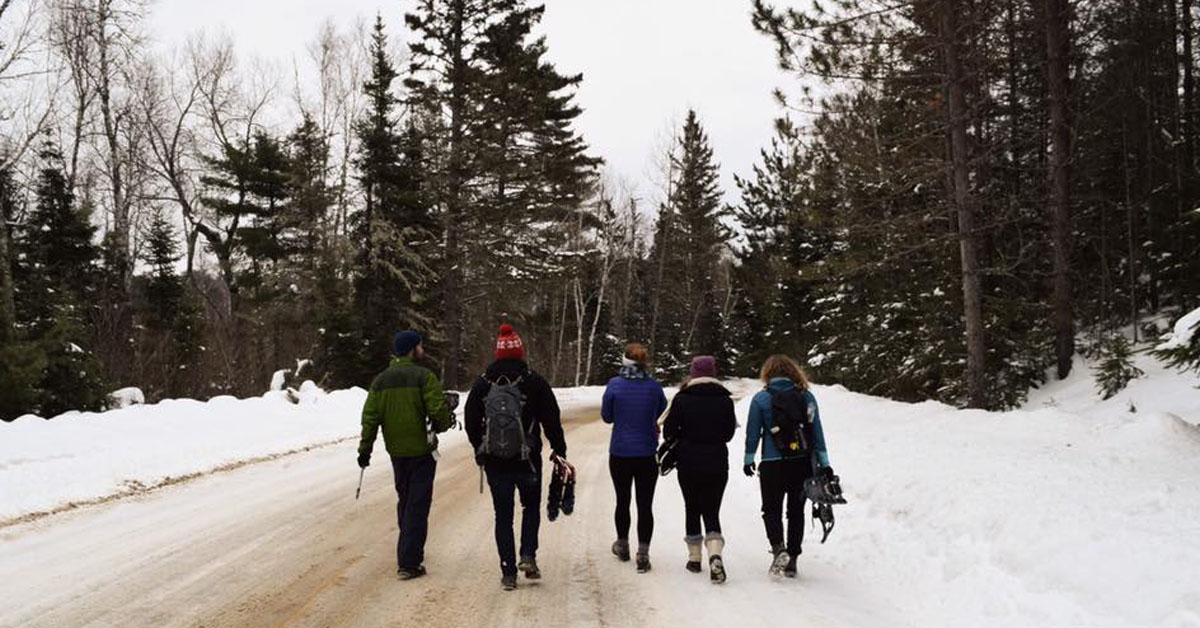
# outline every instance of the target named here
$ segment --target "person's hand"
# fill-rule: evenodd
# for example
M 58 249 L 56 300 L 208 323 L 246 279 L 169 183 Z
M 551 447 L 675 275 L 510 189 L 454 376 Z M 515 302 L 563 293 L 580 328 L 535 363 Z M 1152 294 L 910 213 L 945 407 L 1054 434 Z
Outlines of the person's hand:
M 476 454 L 474 458 L 477 465 L 481 467 L 485 466 L 485 456 L 482 454 Z
M 825 466 L 820 469 L 818 473 L 823 479 L 831 479 L 835 477 L 834 471 L 831 467 Z
M 357 458 L 358 466 L 362 469 L 367 468 L 370 464 L 371 453 L 360 453 Z
M 756 470 L 756 466 L 753 462 L 748 464 L 744 465 L 743 470 L 744 474 L 748 477 L 754 477 Z

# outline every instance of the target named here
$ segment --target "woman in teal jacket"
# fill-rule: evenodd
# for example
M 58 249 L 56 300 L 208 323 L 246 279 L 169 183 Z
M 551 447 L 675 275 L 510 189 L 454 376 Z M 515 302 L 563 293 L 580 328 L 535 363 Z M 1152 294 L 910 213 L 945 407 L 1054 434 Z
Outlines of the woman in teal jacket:
M 756 470 L 756 457 L 761 443 L 761 464 L 757 466 L 762 500 L 762 515 L 773 558 L 770 572 L 774 575 L 797 576 L 797 557 L 801 554 L 805 523 L 805 502 L 804 483 L 818 467 L 830 467 L 818 405 L 805 375 L 797 362 L 786 356 L 774 354 L 764 363 L 760 376 L 766 387 L 752 399 L 747 425 L 744 474 L 752 478 Z M 798 390 L 802 393 L 811 427 L 804 432 L 809 444 L 808 453 L 795 457 L 784 457 L 778 450 L 771 436 L 772 420 L 772 402 L 775 395 Z M 788 524 L 785 542 L 783 518 L 785 502 Z

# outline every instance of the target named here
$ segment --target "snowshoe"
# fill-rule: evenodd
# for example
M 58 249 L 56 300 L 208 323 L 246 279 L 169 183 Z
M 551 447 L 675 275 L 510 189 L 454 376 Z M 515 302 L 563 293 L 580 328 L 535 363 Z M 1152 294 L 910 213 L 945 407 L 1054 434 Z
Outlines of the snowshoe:
M 644 553 L 637 553 L 636 566 L 638 573 L 648 573 L 651 569 L 651 563 L 648 554 Z
M 727 576 L 721 556 L 715 555 L 710 557 L 710 579 L 713 584 L 722 584 L 726 582 Z
M 527 579 L 536 580 L 541 579 L 541 572 L 534 557 L 524 557 L 520 559 L 517 567 L 519 571 L 523 573 Z
M 504 591 L 514 591 L 517 587 L 517 574 L 512 574 L 510 575 L 506 574 L 501 577 L 501 586 Z
M 783 572 L 785 577 L 790 578 L 796 578 L 798 570 L 797 567 L 797 556 L 791 556 Z
M 630 559 L 630 550 L 629 541 L 619 539 L 612 544 L 612 552 L 621 562 L 628 562 Z
M 427 574 L 426 568 L 423 566 L 419 566 L 414 568 L 398 568 L 398 576 L 400 580 L 405 581 L 410 580 L 424 576 Z
M 686 564 L 686 569 L 690 572 L 698 574 L 702 572 L 702 566 L 701 562 L 697 560 L 693 561 L 689 560 Z

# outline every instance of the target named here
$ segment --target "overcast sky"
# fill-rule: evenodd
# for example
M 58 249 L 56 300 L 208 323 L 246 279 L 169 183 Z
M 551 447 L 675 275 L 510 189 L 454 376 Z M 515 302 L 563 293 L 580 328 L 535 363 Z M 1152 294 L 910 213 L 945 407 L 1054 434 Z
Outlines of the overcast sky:
M 548 0 L 544 28 L 552 60 L 566 73 L 581 72 L 585 78 L 577 99 L 586 110 L 578 126 L 597 154 L 606 160 L 609 172 L 630 182 L 646 200 L 655 198 L 657 181 L 652 165 L 657 147 L 663 145 L 673 123 L 681 123 L 688 107 L 696 108 L 708 132 L 722 170 L 726 199 L 736 200 L 733 173 L 747 173 L 770 138 L 778 109 L 770 92 L 789 80 L 776 69 L 771 43 L 752 29 L 749 19 L 750 0 Z M 242 54 L 261 57 L 288 67 L 294 57 L 303 56 L 304 46 L 313 38 L 321 22 L 332 15 L 342 25 L 380 11 L 397 36 L 401 34 L 403 12 L 412 4 L 396 0 L 157 0 L 152 23 L 158 43 L 169 46 L 198 31 L 229 32 Z

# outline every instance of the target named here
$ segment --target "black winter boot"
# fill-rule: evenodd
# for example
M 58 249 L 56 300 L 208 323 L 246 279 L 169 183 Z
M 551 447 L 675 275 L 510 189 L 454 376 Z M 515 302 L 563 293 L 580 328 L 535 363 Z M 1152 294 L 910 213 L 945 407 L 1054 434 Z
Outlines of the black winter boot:
M 786 577 L 791 578 L 797 578 L 797 562 L 798 556 L 790 556 L 789 560 L 783 572 Z
M 501 584 L 504 591 L 514 591 L 517 587 L 517 575 L 515 574 L 510 575 L 506 574 L 501 577 Z
M 617 558 L 623 562 L 628 562 L 630 559 L 630 546 L 628 540 L 623 539 L 619 539 L 612 544 L 612 552 Z
M 527 579 L 536 580 L 541 579 L 541 573 L 536 561 L 536 557 L 523 557 L 519 560 L 517 568 L 520 572 L 524 573 Z
M 636 558 L 636 566 L 638 573 L 648 573 L 651 569 L 651 565 L 648 552 L 649 552 L 649 543 L 640 543 Z

